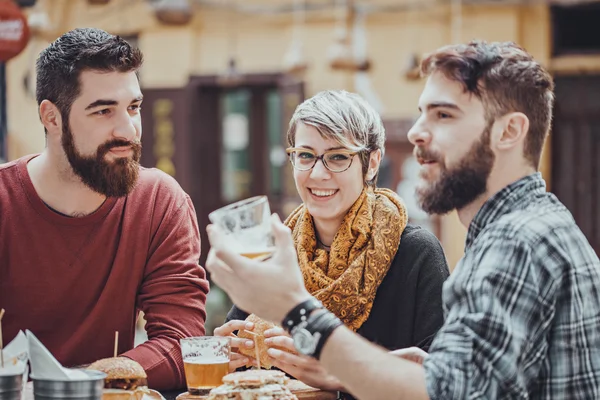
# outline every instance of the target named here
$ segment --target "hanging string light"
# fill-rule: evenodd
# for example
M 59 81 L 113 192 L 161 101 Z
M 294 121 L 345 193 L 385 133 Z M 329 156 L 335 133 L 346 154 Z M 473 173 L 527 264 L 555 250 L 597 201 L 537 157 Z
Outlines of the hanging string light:
M 303 48 L 303 33 L 306 15 L 306 7 L 305 0 L 294 0 L 293 23 L 291 44 L 284 56 L 283 65 L 284 71 L 290 74 L 301 74 L 305 72 L 307 68 L 307 64 L 305 60 Z
M 416 80 L 420 79 L 420 66 L 421 58 L 418 52 L 418 47 L 420 36 L 420 32 L 414 27 L 421 16 L 419 8 L 415 6 L 406 10 L 407 20 L 406 26 L 410 27 L 408 32 L 409 46 L 411 46 L 411 51 L 407 53 L 406 63 L 403 69 L 403 76 L 409 80 Z
M 218 77 L 218 81 L 221 85 L 228 86 L 236 86 L 242 81 L 242 77 L 238 70 L 236 57 L 237 51 L 237 0 L 229 0 L 229 7 L 227 8 L 228 18 L 227 30 L 228 36 L 227 44 L 228 52 L 228 64 L 225 72 Z
M 351 38 L 349 26 L 353 25 L 354 19 L 354 11 L 350 0 L 336 0 L 336 20 L 334 30 L 334 42 L 329 50 L 328 58 L 330 67 L 335 70 L 350 70 L 348 71 L 368 70 L 369 66 L 368 60 L 363 60 L 359 61 L 355 59 L 351 43 Z

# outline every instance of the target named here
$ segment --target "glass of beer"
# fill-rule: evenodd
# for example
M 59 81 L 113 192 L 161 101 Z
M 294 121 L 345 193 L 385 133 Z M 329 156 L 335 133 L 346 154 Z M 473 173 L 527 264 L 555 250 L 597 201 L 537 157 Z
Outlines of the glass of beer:
M 221 385 L 223 377 L 229 373 L 230 347 L 230 337 L 223 337 L 206 336 L 198 337 L 184 338 L 180 340 L 182 354 L 188 391 L 191 395 L 207 395 L 211 389 Z
M 271 227 L 270 216 L 271 214 L 267 196 L 257 196 L 228 205 L 209 214 L 210 221 L 221 228 L 227 236 L 226 241 L 234 251 L 246 257 L 256 259 L 263 260 L 270 257 L 274 250 L 274 240 Z

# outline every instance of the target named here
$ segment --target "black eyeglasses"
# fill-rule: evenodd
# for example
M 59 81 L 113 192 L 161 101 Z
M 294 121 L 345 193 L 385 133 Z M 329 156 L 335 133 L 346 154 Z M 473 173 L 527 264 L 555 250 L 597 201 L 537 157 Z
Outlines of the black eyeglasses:
M 346 171 L 352 164 L 354 156 L 359 153 L 344 149 L 325 151 L 322 155 L 318 155 L 312 150 L 304 148 L 288 148 L 286 151 L 294 168 L 300 171 L 306 171 L 310 170 L 315 166 L 317 161 L 321 160 L 324 166 L 331 172 L 338 173 Z

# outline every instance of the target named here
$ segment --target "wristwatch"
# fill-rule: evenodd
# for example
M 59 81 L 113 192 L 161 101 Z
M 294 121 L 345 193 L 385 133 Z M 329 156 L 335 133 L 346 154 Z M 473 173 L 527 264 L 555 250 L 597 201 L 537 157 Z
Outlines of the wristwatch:
M 312 332 L 307 329 L 309 321 L 305 320 L 292 329 L 292 337 L 294 346 L 300 354 L 311 356 L 313 354 L 314 354 L 317 347 L 318 342 L 322 335 L 320 332 Z M 327 312 L 319 312 L 319 316 Z
M 291 333 L 295 348 L 301 354 L 319 359 L 322 350 L 326 341 L 334 330 L 344 324 L 334 314 L 325 309 L 314 311 L 307 320 L 305 320 L 293 328 Z

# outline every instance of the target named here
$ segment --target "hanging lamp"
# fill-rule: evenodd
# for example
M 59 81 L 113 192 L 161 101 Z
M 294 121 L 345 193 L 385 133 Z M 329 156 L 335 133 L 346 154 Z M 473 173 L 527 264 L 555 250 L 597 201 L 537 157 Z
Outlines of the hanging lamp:
M 289 74 L 301 75 L 306 71 L 307 65 L 304 54 L 303 43 L 302 39 L 305 22 L 306 9 L 305 0 L 294 0 L 294 8 L 293 15 L 294 21 L 292 33 L 292 38 L 290 46 L 284 56 L 283 65 L 284 71 Z
M 156 0 L 151 3 L 151 5 L 157 20 L 166 25 L 173 25 L 177 26 L 181 25 L 185 25 L 189 23 L 193 16 L 193 12 L 189 2 L 189 0 Z

